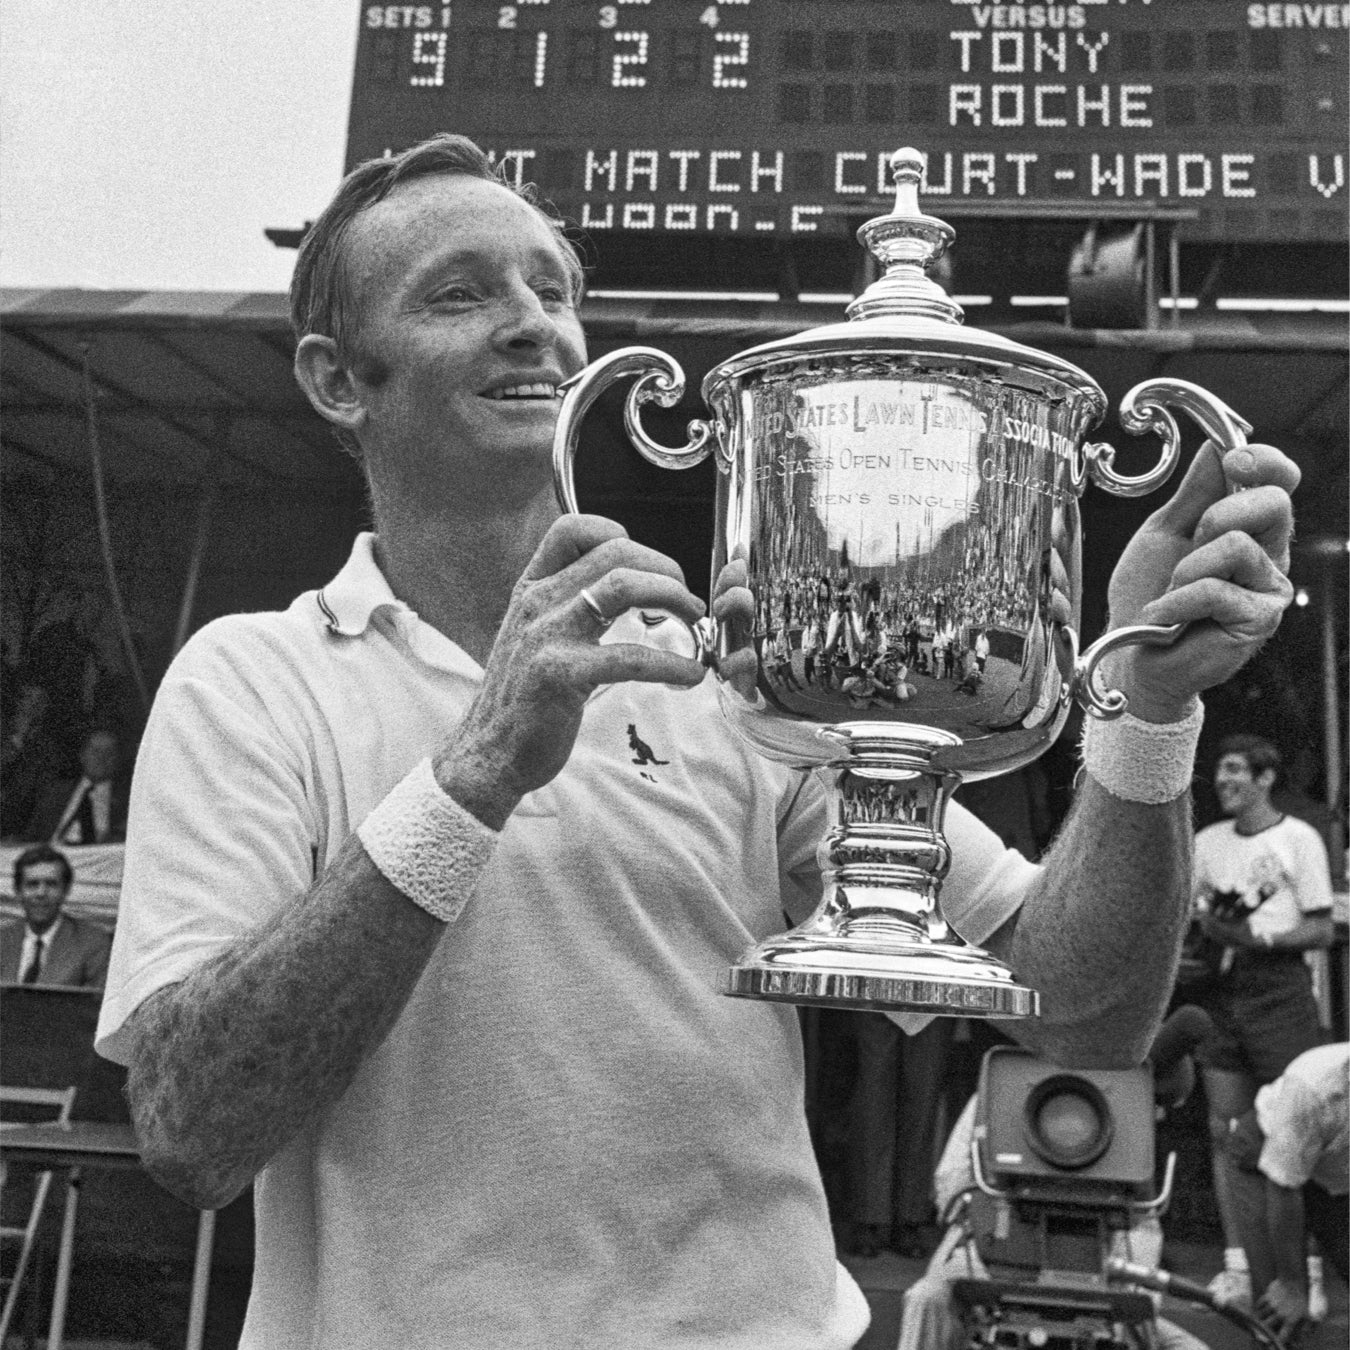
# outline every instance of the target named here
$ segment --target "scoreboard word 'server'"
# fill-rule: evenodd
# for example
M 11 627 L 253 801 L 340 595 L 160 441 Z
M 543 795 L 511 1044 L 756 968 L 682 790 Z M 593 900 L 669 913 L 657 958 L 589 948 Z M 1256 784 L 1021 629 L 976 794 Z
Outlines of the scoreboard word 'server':
M 403 148 L 441 129 L 471 136 L 588 231 L 704 232 L 775 237 L 842 232 L 890 200 L 887 156 L 900 144 L 914 144 L 929 154 L 925 199 L 939 216 L 944 202 L 1089 214 L 1102 206 L 1185 207 L 1200 213 L 1185 229 L 1190 240 L 1335 243 L 1347 237 L 1347 89 L 1350 85 L 1350 3 L 1251 3 L 1247 0 L 1082 0 L 1068 4 L 964 0 L 564 0 L 453 0 L 449 4 L 363 5 L 348 140 L 348 164 Z

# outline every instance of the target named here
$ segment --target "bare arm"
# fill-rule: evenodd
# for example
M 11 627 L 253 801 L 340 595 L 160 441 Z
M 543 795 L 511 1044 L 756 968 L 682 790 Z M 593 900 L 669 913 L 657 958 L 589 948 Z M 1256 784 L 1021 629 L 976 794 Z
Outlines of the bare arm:
M 195 971 L 187 980 L 160 990 L 139 1006 L 128 1025 L 135 1042 L 127 1087 L 144 1164 L 157 1181 L 192 1205 L 218 1209 L 239 1194 L 274 1155 L 341 1097 L 362 1062 L 383 1040 L 407 1001 L 445 926 L 398 892 L 377 870 L 354 835 L 303 903 Z
M 1199 915 L 1200 926 L 1207 935 L 1223 945 L 1265 951 L 1306 951 L 1329 947 L 1334 939 L 1334 922 L 1330 913 L 1305 915 L 1289 930 L 1271 935 L 1268 940 L 1253 933 L 1248 920 L 1235 923 L 1223 921 L 1211 913 L 1204 912 Z
M 1285 1187 L 1264 1176 L 1266 1229 L 1274 1264 L 1270 1277 L 1282 1280 L 1306 1293 L 1307 1279 L 1304 1202 L 1301 1189 Z
M 1268 1178 L 1263 1178 L 1265 1184 L 1264 1235 L 1266 1249 L 1263 1260 L 1252 1262 L 1253 1289 L 1257 1292 L 1256 1310 L 1266 1323 L 1287 1342 L 1292 1342 L 1309 1317 L 1303 1198 L 1300 1190 L 1283 1187 Z
M 986 945 L 1009 964 L 1022 982 L 1041 991 L 1041 1018 L 1008 1026 L 1021 1042 L 1037 1052 L 1063 1064 L 1126 1067 L 1140 1063 L 1146 1054 L 1174 983 L 1181 941 L 1190 915 L 1189 883 L 1192 840 L 1189 800 L 1186 796 L 1159 807 L 1114 799 L 1090 777 L 1085 777 L 1078 801 L 1023 906 Z
M 1042 1018 L 1013 1028 L 1030 1048 L 1062 1062 L 1125 1066 L 1142 1062 L 1171 992 L 1190 908 L 1193 841 L 1187 793 L 1158 806 L 1120 799 L 1086 773 L 1073 813 L 1025 904 L 988 945 L 1042 995 Z M 1292 516 L 1287 493 L 1298 481 L 1297 468 L 1275 449 L 1255 446 L 1220 460 L 1208 444 L 1200 450 L 1175 495 L 1134 536 L 1113 575 L 1110 592 L 1112 625 L 1188 623 L 1184 636 L 1171 648 L 1132 647 L 1116 655 L 1107 676 L 1128 695 L 1130 713 L 1146 722 L 1167 725 L 1185 717 L 1198 693 L 1227 679 L 1269 638 L 1293 594 L 1286 577 Z M 1228 496 L 1230 480 L 1248 490 Z
M 217 1208 L 237 1195 L 266 1163 L 340 1098 L 367 1057 L 381 1044 L 409 999 L 446 926 L 405 897 L 385 878 L 353 836 L 304 898 L 180 982 L 150 996 L 126 1023 L 131 1040 L 129 1096 L 146 1166 L 167 1188 L 199 1207 Z M 601 683 L 629 679 L 694 685 L 704 674 L 698 663 L 669 652 L 623 644 L 595 644 L 601 628 L 578 596 L 587 585 L 611 614 L 636 605 L 665 608 L 694 619 L 703 607 L 684 587 L 674 563 L 627 540 L 617 526 L 588 517 L 569 517 L 553 526 L 518 586 L 486 670 L 482 691 L 460 725 L 432 757 L 439 787 L 488 826 L 499 830 L 524 794 L 554 778 L 571 752 L 587 696 Z

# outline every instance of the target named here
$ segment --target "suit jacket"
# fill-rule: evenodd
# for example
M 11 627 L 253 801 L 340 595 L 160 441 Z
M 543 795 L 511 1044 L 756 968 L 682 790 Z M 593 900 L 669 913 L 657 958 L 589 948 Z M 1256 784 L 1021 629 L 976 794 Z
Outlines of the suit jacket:
M 96 988 L 103 988 L 106 975 L 112 936 L 97 924 L 63 915 L 55 936 L 45 952 L 39 979 L 40 983 Z M 0 927 L 0 982 L 17 982 L 21 975 L 19 966 L 27 924 L 24 920 L 13 920 Z
M 50 781 L 38 790 L 36 805 L 23 838 L 47 843 L 60 823 L 66 808 L 81 780 L 76 778 Z M 109 833 L 105 840 L 98 840 L 90 833 L 78 840 L 81 845 L 99 842 L 121 842 L 125 841 L 129 783 L 125 778 L 113 779 L 112 788 Z M 84 823 L 92 830 L 90 819 L 85 812 L 77 811 L 72 823 Z M 57 847 L 63 846 L 64 841 L 57 841 Z

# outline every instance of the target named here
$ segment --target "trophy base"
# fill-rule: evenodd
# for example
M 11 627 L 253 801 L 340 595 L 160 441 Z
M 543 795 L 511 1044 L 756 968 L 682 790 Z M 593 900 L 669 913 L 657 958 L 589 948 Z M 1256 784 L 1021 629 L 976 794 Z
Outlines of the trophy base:
M 935 946 L 923 942 L 864 944 L 844 939 L 788 933 L 771 939 L 749 952 L 731 968 L 726 995 L 825 1007 L 990 1018 L 1021 1018 L 1039 1015 L 1038 992 L 1014 982 L 1010 972 L 990 955 L 974 947 Z

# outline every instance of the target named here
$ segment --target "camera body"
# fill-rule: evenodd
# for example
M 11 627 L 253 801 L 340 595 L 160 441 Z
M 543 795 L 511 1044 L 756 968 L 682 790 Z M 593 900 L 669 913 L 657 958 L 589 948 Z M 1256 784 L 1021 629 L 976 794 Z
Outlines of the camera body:
M 1043 1194 L 1046 1198 L 1095 1204 L 1148 1200 L 1153 1191 L 1155 1160 L 1153 1071 L 1147 1066 L 1117 1070 L 1069 1070 L 1014 1047 L 997 1047 L 987 1053 L 981 1068 L 976 1128 L 982 1174 L 993 1187 L 1028 1197 Z
M 1154 1222 L 1165 1205 L 1170 1182 L 1155 1194 L 1155 1115 L 1153 1070 L 1147 1065 L 1125 1070 L 1070 1070 L 1015 1047 L 997 1047 L 984 1056 L 978 1089 L 972 1155 L 977 1187 L 966 1212 L 970 1233 L 991 1278 L 959 1281 L 955 1293 L 972 1336 L 967 1345 L 1099 1347 L 1127 1344 L 1122 1328 L 1152 1321 L 1155 1309 L 1146 1295 L 1109 1286 L 1106 1265 L 1125 1236 L 1142 1223 Z

